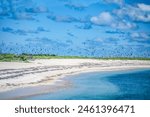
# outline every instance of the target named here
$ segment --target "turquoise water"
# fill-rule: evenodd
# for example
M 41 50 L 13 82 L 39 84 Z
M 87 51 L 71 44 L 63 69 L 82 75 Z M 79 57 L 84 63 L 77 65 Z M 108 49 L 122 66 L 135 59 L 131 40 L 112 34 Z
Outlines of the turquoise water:
M 37 96 L 35 96 L 25 99 L 32 99 L 57 100 L 134 100 L 150 100 L 150 70 L 131 70 L 129 71 L 109 72 L 102 72 L 86 73 L 74 76 L 69 77 L 64 79 L 64 81 L 66 81 L 70 84 L 69 87 L 56 91 L 55 92 Z

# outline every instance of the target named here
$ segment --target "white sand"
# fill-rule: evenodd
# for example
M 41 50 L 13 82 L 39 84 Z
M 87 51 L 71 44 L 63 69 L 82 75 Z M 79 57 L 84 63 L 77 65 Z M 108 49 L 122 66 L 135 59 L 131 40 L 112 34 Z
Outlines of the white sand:
M 17 62 L 0 62 L 0 92 L 2 92 L 15 89 L 17 88 L 33 86 L 48 85 L 52 84 L 56 81 L 61 80 L 61 78 L 67 75 L 70 75 L 79 73 L 84 72 L 101 71 L 105 71 L 124 70 L 131 69 L 146 68 L 150 68 L 150 61 L 134 60 L 104 60 L 84 59 L 52 59 L 46 60 L 48 59 L 44 59 L 42 60 L 38 60 L 30 61 L 29 63 Z

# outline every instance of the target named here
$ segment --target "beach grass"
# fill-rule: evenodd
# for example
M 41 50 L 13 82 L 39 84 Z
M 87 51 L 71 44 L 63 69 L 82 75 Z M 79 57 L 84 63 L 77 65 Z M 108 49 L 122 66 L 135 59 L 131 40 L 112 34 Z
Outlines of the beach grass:
M 146 58 L 134 57 L 94 57 L 78 56 L 58 56 L 54 54 L 49 55 L 51 54 L 18 54 L 20 55 L 12 54 L 0 54 L 0 62 L 9 62 L 13 61 L 11 62 L 17 61 L 21 61 L 28 62 L 28 60 L 41 59 L 91 59 L 106 60 L 150 60 L 150 58 Z
M 18 61 L 27 61 L 28 60 L 28 56 L 24 55 L 20 55 L 10 54 L 0 54 L 0 62 L 5 62 Z

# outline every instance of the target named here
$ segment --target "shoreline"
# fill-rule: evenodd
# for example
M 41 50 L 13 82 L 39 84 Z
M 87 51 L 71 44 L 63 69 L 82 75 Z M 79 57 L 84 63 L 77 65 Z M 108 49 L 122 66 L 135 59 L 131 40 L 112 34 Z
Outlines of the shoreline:
M 30 97 L 38 96 L 47 94 L 59 91 L 59 90 L 63 90 L 68 88 L 71 87 L 72 87 L 72 83 L 66 81 L 69 81 L 65 79 L 72 78 L 73 78 L 79 75 L 86 74 L 94 73 L 98 73 L 101 72 L 102 74 L 108 72 L 106 73 L 112 74 L 120 72 L 122 73 L 126 72 L 130 73 L 128 72 L 134 72 L 134 70 L 136 71 L 140 70 L 138 71 L 145 70 L 149 70 L 149 68 L 131 68 L 129 69 L 124 69 L 120 70 L 118 69 L 114 70 L 102 71 L 94 71 L 80 72 L 68 75 L 60 78 L 59 80 L 54 81 L 54 83 L 53 84 L 45 85 L 30 86 L 26 87 L 16 88 L 12 90 L 9 90 L 4 92 L 0 92 L 0 100 L 6 99 L 7 100 L 20 100 L 25 99 L 30 100 Z M 61 79 L 62 78 L 62 81 Z M 58 84 L 59 83 L 61 84 Z
M 49 60 L 38 60 L 30 61 L 29 63 L 11 62 L 1 62 L 0 65 L 0 93 L 3 93 L 25 88 L 33 89 L 37 87 L 44 87 L 51 86 L 46 90 L 48 91 L 52 90 L 51 91 L 59 89 L 67 86 L 67 84 L 61 85 L 62 81 L 62 78 L 78 74 L 90 72 L 94 72 L 113 71 L 118 71 L 134 69 L 141 69 L 150 68 L 150 63 L 149 61 L 135 60 L 103 60 L 83 59 L 51 59 Z M 53 84 L 54 87 L 55 83 L 60 83 L 60 87 L 55 89 L 50 89 Z

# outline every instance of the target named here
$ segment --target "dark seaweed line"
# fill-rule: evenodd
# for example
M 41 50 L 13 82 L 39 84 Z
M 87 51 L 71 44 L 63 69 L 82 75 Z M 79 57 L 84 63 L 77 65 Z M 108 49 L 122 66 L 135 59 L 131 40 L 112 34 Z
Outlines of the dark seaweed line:
M 49 68 L 30 68 L 18 70 L 19 69 L 14 69 L 14 70 L 10 72 L 8 71 L 3 72 L 5 73 L 0 73 L 0 75 L 11 74 L 23 72 L 34 71 L 42 70 L 46 69 L 44 70 L 49 69 L 52 67 Z
M 13 75 L 2 77 L 0 77 L 0 81 L 1 80 L 7 79 L 14 78 L 21 76 L 32 74 L 41 73 L 50 71 L 59 70 L 63 70 L 61 69 L 50 69 L 52 70 L 48 70 L 34 71 L 35 72 L 31 71 L 33 72 L 21 73 L 16 74 L 18 75 Z
M 18 72 L 27 71 L 32 71 L 30 70 L 34 71 L 33 70 L 43 69 L 54 68 L 63 67 L 64 69 L 64 66 L 40 66 L 36 67 L 24 68 L 20 69 L 22 70 L 18 69 L 4 69 L 0 70 L 0 72 L 3 72 L 1 73 L 0 73 L 1 75 L 14 73 L 14 71 Z
M 14 70 L 10 72 L 6 71 L 5 72 L 0 74 L 1 78 L 0 76 L 0 80 L 8 79 L 12 78 L 16 78 L 17 77 L 26 75 L 31 74 L 41 73 L 46 72 L 57 70 L 67 69 L 78 68 L 87 67 L 91 67 L 94 65 L 92 64 L 85 63 L 83 64 L 82 64 L 78 66 L 78 65 L 62 66 L 40 66 L 36 67 L 24 68 L 20 69 L 22 70 L 18 69 L 13 69 Z M 106 67 L 104 66 L 108 67 L 108 63 L 107 65 L 98 64 L 94 64 L 96 68 L 97 67 Z M 11 70 L 13 70 L 11 69 L 6 69 L 10 71 Z M 3 71 L 5 70 L 0 70 Z M 11 75 L 14 74 L 16 75 Z M 1 76 L 4 75 L 6 76 Z
M 35 68 L 33 72 L 32 69 L 28 70 L 24 69 L 25 70 L 21 70 L 18 72 L 11 72 L 11 74 L 8 74 L 8 71 L 7 74 L 9 75 L 2 77 L 0 77 L 0 80 L 2 80 L 14 78 L 26 75 L 40 73 L 51 71 L 58 70 L 69 69 L 79 67 L 77 66 L 73 66 L 75 65 L 71 66 L 67 67 L 69 66 L 59 66 L 59 68 L 56 68 L 56 65 L 55 68 L 52 69 L 52 67 L 48 67 L 50 68 L 46 67 L 48 69 L 44 69 L 44 71 L 42 67 L 42 71 L 41 68 L 36 68 L 36 71 Z M 25 72 L 27 71 L 32 71 L 30 72 Z M 12 74 L 17 74 L 15 75 L 10 75 Z M 0 74 L 1 76 L 3 75 L 1 74 Z M 39 71 L 40 69 L 41 71 Z

